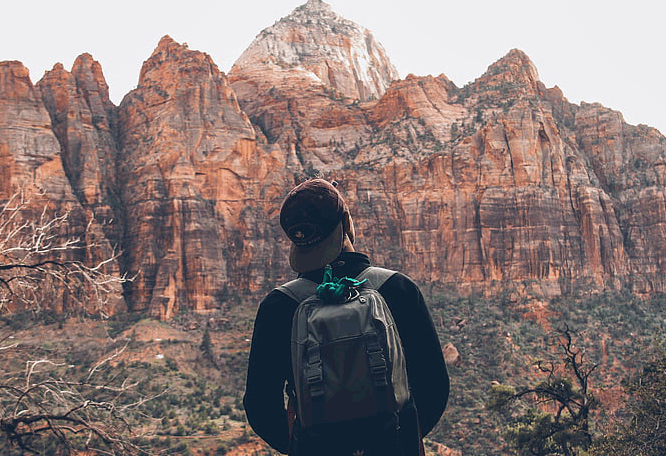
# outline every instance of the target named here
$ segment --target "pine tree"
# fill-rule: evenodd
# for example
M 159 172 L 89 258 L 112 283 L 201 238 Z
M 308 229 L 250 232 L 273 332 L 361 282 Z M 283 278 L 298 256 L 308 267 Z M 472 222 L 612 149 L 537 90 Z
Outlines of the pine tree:
M 205 359 L 209 361 L 215 365 L 215 363 L 213 351 L 213 347 L 208 327 L 205 329 L 202 340 L 200 347 L 199 347 L 203 354 Z

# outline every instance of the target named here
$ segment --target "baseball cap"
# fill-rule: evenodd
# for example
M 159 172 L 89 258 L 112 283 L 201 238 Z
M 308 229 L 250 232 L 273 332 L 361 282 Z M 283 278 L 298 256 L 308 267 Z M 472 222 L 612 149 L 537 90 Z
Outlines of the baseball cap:
M 337 258 L 342 250 L 344 238 L 343 217 L 346 207 L 345 201 L 334 185 L 323 179 L 318 178 L 305 181 L 291 190 L 286 197 L 282 205 L 280 213 L 280 225 L 292 243 L 289 258 L 291 268 L 297 272 L 306 272 L 318 269 L 328 264 Z

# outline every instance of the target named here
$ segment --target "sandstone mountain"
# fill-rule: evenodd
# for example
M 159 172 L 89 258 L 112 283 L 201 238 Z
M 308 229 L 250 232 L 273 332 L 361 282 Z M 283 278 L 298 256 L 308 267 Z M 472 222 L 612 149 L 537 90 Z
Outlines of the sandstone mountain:
M 241 76 L 245 74 L 257 75 L 263 72 L 276 87 L 281 86 L 280 70 L 286 70 L 284 76 L 291 78 L 301 78 L 306 85 L 321 85 L 348 98 L 364 100 L 381 97 L 393 80 L 398 79 L 398 72 L 390 62 L 385 51 L 368 30 L 335 14 L 329 5 L 320 0 L 311 0 L 297 8 L 294 12 L 261 32 L 250 46 L 235 63 L 231 72 Z M 250 78 L 259 83 L 258 78 Z
M 83 54 L 69 73 L 59 64 L 34 86 L 21 63 L 0 62 L 0 146 L 3 199 L 18 188 L 43 189 L 45 201 L 80 212 L 79 222 L 95 223 L 108 245 L 123 248 L 117 271 L 137 277 L 123 294 L 129 308 L 167 319 L 180 309 L 207 310 L 234 306 L 246 298 L 257 299 L 278 282 L 293 277 L 284 255 L 288 245 L 279 228 L 278 211 L 283 195 L 296 183 L 318 171 L 339 182 L 352 210 L 359 232 L 358 249 L 369 253 L 376 262 L 402 270 L 424 285 L 447 286 L 464 293 L 521 287 L 552 297 L 577 289 L 627 288 L 641 294 L 666 291 L 666 138 L 652 127 L 626 125 L 620 113 L 596 104 L 572 105 L 558 88 L 545 88 L 527 55 L 512 49 L 477 79 L 460 89 L 444 75 L 399 79 L 386 53 L 367 30 L 334 14 L 321 0 L 311 0 L 259 34 L 226 76 L 207 55 L 164 37 L 142 68 L 138 86 L 117 106 L 112 105 L 99 63 Z
M 24 205 L 22 213 L 29 225 L 40 226 L 40 221 L 67 215 L 63 232 L 55 234 L 71 240 L 80 239 L 83 245 L 60 254 L 60 261 L 80 261 L 94 266 L 111 258 L 104 268 L 111 275 L 122 276 L 121 266 L 114 259 L 114 248 L 119 238 L 112 222 L 113 214 L 109 205 L 114 201 L 104 187 L 107 179 L 112 180 L 116 173 L 111 168 L 116 161 L 114 142 L 110 133 L 115 108 L 108 100 L 108 91 L 99 65 L 86 55 L 77 59 L 72 73 L 68 73 L 58 64 L 36 87 L 31 83 L 27 69 L 19 62 L 0 62 L 0 197 L 3 204 L 0 213 L 3 267 L 7 252 L 32 241 L 21 236 L 22 244 L 11 241 L 12 213 L 8 208 Z M 110 314 L 127 308 L 120 286 L 109 285 L 110 297 L 103 299 L 105 308 L 94 308 L 95 312 Z M 63 288 L 53 293 L 53 300 L 42 304 L 58 311 L 68 311 L 73 300 Z M 14 310 L 19 302 L 2 302 L 2 309 Z M 31 233 L 43 235 L 43 231 Z M 5 281 L 2 285 L 10 288 Z

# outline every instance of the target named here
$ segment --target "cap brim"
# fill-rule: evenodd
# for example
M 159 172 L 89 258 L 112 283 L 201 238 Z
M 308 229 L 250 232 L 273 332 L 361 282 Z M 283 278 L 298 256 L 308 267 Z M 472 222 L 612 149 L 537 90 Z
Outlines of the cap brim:
M 307 248 L 299 247 L 292 243 L 291 246 L 289 260 L 291 268 L 296 272 L 309 272 L 321 268 L 330 263 L 340 255 L 343 246 L 344 236 L 343 224 L 340 222 L 331 234 L 325 239 L 319 243 L 311 247 Z

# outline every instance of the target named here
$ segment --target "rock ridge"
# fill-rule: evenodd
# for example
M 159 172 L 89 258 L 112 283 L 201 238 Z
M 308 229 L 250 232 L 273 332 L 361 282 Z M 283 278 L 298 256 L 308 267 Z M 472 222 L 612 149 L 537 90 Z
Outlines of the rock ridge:
M 249 208 L 251 204 L 262 206 L 261 200 L 270 201 L 276 185 L 283 186 L 279 174 L 273 175 L 273 170 L 281 168 L 284 158 L 278 151 L 259 149 L 254 128 L 240 107 L 226 77 L 207 54 L 191 50 L 167 37 L 161 39 L 155 51 L 142 67 L 138 88 L 127 95 L 120 106 L 122 203 L 125 213 L 125 260 L 129 273 L 137 276 L 128 292 L 135 310 L 147 310 L 156 317 L 169 319 L 183 307 L 201 312 L 224 307 L 233 295 L 229 284 L 244 290 L 256 289 L 263 279 L 259 274 L 245 274 L 244 270 L 251 267 L 257 272 L 266 269 L 264 254 L 267 248 L 264 232 L 265 216 Z
M 47 110 L 46 101 L 55 99 L 75 110 L 71 105 L 75 97 L 70 97 L 73 80 L 70 74 L 65 75 L 61 64 L 55 65 L 52 73 L 67 80 L 57 96 L 51 97 L 47 83 L 32 85 L 28 71 L 20 62 L 0 62 L 0 154 L 2 161 L 0 168 L 0 203 L 5 203 L 15 195 L 20 195 L 27 205 L 21 215 L 29 223 L 36 223 L 44 212 L 51 217 L 69 214 L 62 228 L 63 234 L 86 243 L 85 253 L 67 252 L 65 258 L 52 258 L 63 260 L 80 260 L 91 266 L 114 256 L 112 237 L 113 228 L 104 231 L 104 223 L 95 216 L 95 211 L 101 214 L 107 206 L 99 199 L 95 199 L 99 185 L 93 168 L 82 167 L 70 170 L 74 174 L 69 174 L 65 161 L 67 156 L 75 156 L 84 149 L 83 142 L 74 141 L 61 143 L 56 133 L 52 117 L 59 114 Z M 120 287 L 111 286 L 103 308 L 94 307 L 83 309 L 93 313 L 112 314 L 127 308 Z M 65 289 L 55 292 L 50 303 L 45 304 L 58 311 L 79 310 L 69 308 L 76 299 L 68 298 Z M 80 139 L 87 134 L 81 122 L 74 122 L 69 131 L 66 127 L 62 132 Z M 115 261 L 109 261 L 104 268 L 110 274 L 121 274 L 120 265 Z M 82 201 L 76 196 L 79 190 L 93 198 Z M 86 183 L 75 190 L 70 182 Z M 78 113 L 71 116 L 80 120 Z
M 641 295 L 666 291 L 666 138 L 652 127 L 627 125 L 620 113 L 596 104 L 571 104 L 558 87 L 548 88 L 540 81 L 536 67 L 521 50 L 511 50 L 474 81 L 460 89 L 444 75 L 398 78 L 383 50 L 369 45 L 366 30 L 337 16 L 325 2 L 312 0 L 259 34 L 226 76 L 208 55 L 164 36 L 142 67 L 138 86 L 116 107 L 108 99 L 108 89 L 99 64 L 87 53 L 78 58 L 70 73 L 58 64 L 34 87 L 20 62 L 0 63 L 0 147 L 3 198 L 21 184 L 43 189 L 48 200 L 77 210 L 83 220 L 95 222 L 109 246 L 118 244 L 124 252 L 117 265 L 119 271 L 138 278 L 123 291 L 129 308 L 167 320 L 183 309 L 206 312 L 253 302 L 279 282 L 292 278 L 285 256 L 288 246 L 277 221 L 282 197 L 293 185 L 317 173 L 338 181 L 354 215 L 358 230 L 357 249 L 368 253 L 376 263 L 402 270 L 427 288 L 450 287 L 463 293 L 493 293 L 508 287 L 547 296 L 624 287 Z M 358 72 L 363 60 L 374 73 Z

